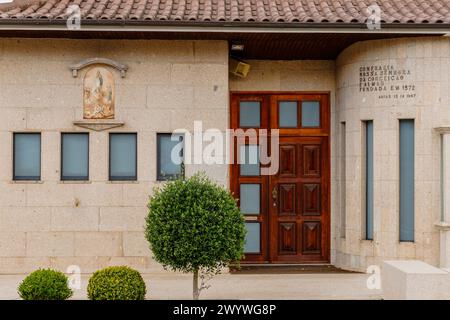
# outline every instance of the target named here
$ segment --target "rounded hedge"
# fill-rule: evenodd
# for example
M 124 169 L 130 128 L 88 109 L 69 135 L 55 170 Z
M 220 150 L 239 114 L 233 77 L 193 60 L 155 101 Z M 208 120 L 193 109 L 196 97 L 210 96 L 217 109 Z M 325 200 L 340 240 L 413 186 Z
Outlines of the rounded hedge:
M 91 300 L 145 300 L 146 288 L 144 280 L 138 271 L 125 266 L 113 266 L 95 272 L 89 280 L 87 290 L 88 298 Z
M 68 285 L 68 278 L 64 273 L 50 269 L 39 269 L 28 275 L 20 284 L 18 288 L 18 292 L 21 298 L 25 300 L 66 300 L 72 296 L 73 292 Z
M 149 213 L 146 220 L 146 236 L 156 261 L 174 270 L 185 272 L 195 272 L 201 269 L 213 271 L 218 270 L 232 262 L 236 262 L 242 259 L 245 236 L 244 218 L 237 206 L 236 201 L 228 190 L 210 180 L 203 174 L 197 174 L 189 178 L 170 181 L 160 188 L 155 189 L 149 203 Z

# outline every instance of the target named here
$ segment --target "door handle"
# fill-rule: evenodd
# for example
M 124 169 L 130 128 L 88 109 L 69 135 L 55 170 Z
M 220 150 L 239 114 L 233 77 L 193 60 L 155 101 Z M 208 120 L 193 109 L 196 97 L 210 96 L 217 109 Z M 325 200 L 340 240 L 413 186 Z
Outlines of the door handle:
M 276 207 L 277 203 L 278 194 L 277 187 L 278 186 L 274 186 L 273 190 L 272 190 L 273 206 Z

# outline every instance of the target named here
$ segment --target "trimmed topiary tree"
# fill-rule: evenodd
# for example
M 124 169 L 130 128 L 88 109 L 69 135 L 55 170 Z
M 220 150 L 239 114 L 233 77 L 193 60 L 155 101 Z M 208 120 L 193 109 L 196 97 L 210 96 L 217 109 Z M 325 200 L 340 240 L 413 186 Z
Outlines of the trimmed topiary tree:
M 68 278 L 64 273 L 50 269 L 39 269 L 28 275 L 20 284 L 18 288 L 18 292 L 20 297 L 25 300 L 66 300 L 72 296 L 73 292 L 68 285 Z
M 139 272 L 126 266 L 113 266 L 96 271 L 89 280 L 87 290 L 88 298 L 91 300 L 145 300 L 146 288 L 145 283 Z
M 211 276 L 220 272 L 221 268 L 229 266 L 230 263 L 237 262 L 242 258 L 245 236 L 244 219 L 231 193 L 223 187 L 214 183 L 203 174 L 197 174 L 187 179 L 181 178 L 167 183 L 163 186 L 155 189 L 149 203 L 149 213 L 146 220 L 146 236 L 155 259 L 166 268 L 187 273 L 193 273 L 193 298 L 198 299 L 200 292 L 207 287 L 204 283 L 205 274 Z M 203 281 L 199 289 L 199 273 Z

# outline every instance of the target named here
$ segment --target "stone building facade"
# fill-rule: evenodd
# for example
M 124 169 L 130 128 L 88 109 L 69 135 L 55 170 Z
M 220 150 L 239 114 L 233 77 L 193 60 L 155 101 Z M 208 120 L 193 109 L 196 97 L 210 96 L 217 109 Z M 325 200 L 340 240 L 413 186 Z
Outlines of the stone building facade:
M 178 128 L 193 129 L 194 120 L 203 120 L 203 126 L 225 130 L 228 125 L 228 64 L 227 43 L 214 41 L 97 41 L 2 39 L 1 104 L 4 115 L 2 119 L 2 163 L 6 166 L 2 172 L 1 227 L 1 264 L 3 273 L 27 272 L 39 265 L 50 265 L 60 268 L 73 264 L 80 265 L 87 273 L 105 264 L 127 264 L 143 270 L 159 269 L 151 260 L 151 254 L 143 234 L 148 198 L 156 183 L 156 132 L 169 133 Z M 124 79 L 116 75 L 116 119 L 126 123 L 123 127 L 106 131 L 96 132 L 74 126 L 72 122 L 83 119 L 82 96 L 82 81 L 85 69 L 74 79 L 69 66 L 85 58 L 102 55 L 120 61 L 130 67 Z M 108 133 L 112 132 L 138 132 L 137 181 L 117 182 L 108 181 Z M 12 181 L 12 132 L 41 132 L 42 146 L 42 169 L 40 181 Z M 60 164 L 61 133 L 89 132 L 89 181 L 61 181 Z M 227 168 L 212 168 L 205 166 L 208 175 L 223 184 L 227 184 Z M 187 173 L 198 168 L 187 166 Z M 30 59 L 31 52 L 41 58 Z
M 450 41 L 446 38 L 430 38 L 424 37 L 416 39 L 396 39 L 385 41 L 369 41 L 357 43 L 342 52 L 336 62 L 337 114 L 335 124 L 336 136 L 344 123 L 347 134 L 345 157 L 347 167 L 346 186 L 345 208 L 346 214 L 345 236 L 338 237 L 336 232 L 336 264 L 356 268 L 379 263 L 378 260 L 411 259 L 422 260 L 434 265 L 440 264 L 440 248 L 447 259 L 441 263 L 448 266 L 447 241 L 440 241 L 440 221 L 446 221 L 448 214 L 442 203 L 446 197 L 447 187 L 444 180 L 445 167 L 441 169 L 442 153 L 446 151 L 439 128 L 448 127 L 450 112 L 448 105 L 449 69 L 448 58 Z M 414 242 L 399 242 L 399 172 L 401 165 L 399 161 L 399 119 L 415 119 L 415 154 L 414 158 L 415 172 L 415 195 L 414 199 L 415 213 Z M 351 170 L 362 165 L 361 121 L 373 119 L 374 145 L 374 241 L 361 240 L 363 225 L 361 211 L 364 195 L 361 191 L 363 170 Z M 388 89 L 385 93 L 361 92 L 360 67 L 373 66 L 390 66 L 396 70 L 408 72 L 402 80 L 387 82 Z M 335 140 L 337 158 L 341 158 L 339 142 Z M 340 174 L 335 173 L 336 185 L 342 186 Z M 400 86 L 400 90 L 390 89 L 391 83 Z M 342 210 L 342 203 L 336 202 L 336 211 Z
M 442 36 L 449 25 L 444 23 L 438 32 L 422 31 L 419 21 L 413 36 L 395 30 L 373 36 L 355 35 L 348 45 L 334 31 L 328 30 L 330 52 L 293 50 L 291 40 L 264 35 L 281 46 L 276 50 L 265 50 L 263 45 L 243 31 L 244 55 L 240 58 L 252 68 L 244 79 L 231 74 L 230 61 L 235 59 L 232 46 L 236 38 L 225 28 L 216 35 L 188 35 L 168 36 L 171 31 L 144 39 L 135 33 L 134 39 L 114 38 L 114 28 L 103 34 L 93 26 L 86 29 L 94 39 L 86 39 L 61 27 L 61 33 L 44 29 L 26 33 L 10 23 L 13 15 L 51 10 L 38 2 L 4 9 L 0 26 L 0 37 L 0 273 L 25 273 L 47 265 L 64 271 L 70 265 L 80 265 L 82 272 L 92 272 L 103 266 L 125 264 L 144 272 L 160 272 L 162 268 L 153 260 L 143 233 L 147 202 L 153 188 L 165 182 L 157 181 L 157 135 L 182 128 L 193 131 L 195 121 L 202 121 L 203 129 L 216 128 L 223 132 L 231 126 L 233 115 L 230 107 L 235 94 L 296 95 L 320 93 L 329 98 L 329 182 L 322 195 L 328 192 L 329 208 L 322 208 L 329 219 L 322 241 L 329 241 L 325 262 L 346 269 L 363 271 L 370 265 L 379 265 L 383 260 L 418 259 L 437 266 L 450 267 L 450 189 L 449 185 L 450 111 L 449 106 L 450 38 Z M 83 124 L 83 79 L 89 68 L 80 68 L 75 76 L 70 67 L 89 58 L 107 59 L 128 66 L 124 74 L 110 65 L 103 66 L 115 76 L 115 126 L 100 131 L 88 121 Z M 413 182 L 412 241 L 401 241 L 400 190 L 402 163 L 400 159 L 400 120 L 414 120 Z M 61 145 L 62 133 L 89 132 L 89 179 L 85 181 L 61 181 Z M 109 181 L 109 134 L 122 132 L 137 134 L 137 178 L 132 181 Z M 14 180 L 14 134 L 23 132 L 41 134 L 41 176 L 37 181 Z M 231 188 L 235 180 L 229 165 L 186 164 L 186 175 L 202 170 L 219 183 Z M 371 164 L 367 160 L 367 121 L 373 124 Z M 367 167 L 372 168 L 371 189 L 367 188 Z M 298 228 L 295 241 L 301 242 L 302 233 L 309 230 Z M 261 194 L 261 202 L 270 201 L 269 191 Z M 300 30 L 296 44 L 307 40 Z M 320 47 L 321 37 L 317 36 L 310 41 Z M 352 22 L 343 21 L 343 27 L 348 28 Z M 252 27 L 250 19 L 242 28 Z M 279 21 L 280 26 L 286 27 L 290 23 Z M 50 26 L 53 18 L 43 18 Z M 247 48 L 254 52 L 245 56 Z M 372 204 L 368 210 L 368 196 Z

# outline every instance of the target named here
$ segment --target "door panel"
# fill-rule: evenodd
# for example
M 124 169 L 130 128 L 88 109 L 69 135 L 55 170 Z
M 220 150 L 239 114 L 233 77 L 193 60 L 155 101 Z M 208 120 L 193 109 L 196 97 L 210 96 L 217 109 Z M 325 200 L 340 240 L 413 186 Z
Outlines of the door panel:
M 275 262 L 314 262 L 325 261 L 329 258 L 326 246 L 321 245 L 326 243 L 328 237 L 325 233 L 328 229 L 321 226 L 328 224 L 328 214 L 327 207 L 323 208 L 321 204 L 321 192 L 322 186 L 326 185 L 328 180 L 327 168 L 328 147 L 327 138 L 321 137 L 290 137 L 280 137 L 280 164 L 285 162 L 284 156 L 289 155 L 288 161 L 291 167 L 290 174 L 284 174 L 281 169 L 278 174 L 269 177 L 269 188 L 274 195 L 271 200 L 269 206 L 270 233 L 269 242 L 279 242 L 270 246 L 270 261 Z M 290 250 L 286 250 L 288 242 L 287 234 L 296 236 L 297 247 L 290 245 Z M 290 155 L 295 153 L 299 155 L 293 163 Z M 288 153 L 281 151 L 287 149 L 294 151 Z M 289 225 L 289 233 L 286 232 Z
M 283 145 L 280 149 L 280 160 L 280 164 L 279 173 L 284 176 L 295 176 L 296 171 L 296 165 L 295 167 L 296 159 L 296 149 L 294 145 Z
M 304 184 L 303 187 L 302 210 L 302 214 L 306 216 L 315 215 L 321 215 L 320 206 L 320 184 Z
M 306 263 L 329 262 L 330 222 L 329 175 L 330 171 L 329 136 L 329 94 L 249 93 L 231 93 L 231 129 L 256 130 L 256 131 L 278 129 L 280 134 L 278 151 L 279 169 L 276 174 L 269 176 L 256 175 L 252 169 L 252 176 L 247 173 L 248 166 L 241 166 L 235 162 L 231 167 L 231 189 L 237 199 L 246 220 L 246 225 L 248 232 L 245 257 L 242 263 Z M 240 149 L 235 141 L 233 148 L 236 160 Z M 247 139 L 243 144 L 252 144 Z
M 321 244 L 320 244 L 322 236 L 321 233 L 321 225 L 320 221 L 306 221 L 302 222 L 303 228 L 303 241 L 302 254 L 321 254 Z
M 301 149 L 302 155 L 303 167 L 302 165 L 303 171 L 303 177 L 320 177 L 320 163 L 321 161 L 320 146 L 316 145 L 303 145 Z
M 296 204 L 296 185 L 294 184 L 280 184 L 279 189 L 279 214 L 282 215 L 295 215 L 296 210 L 295 202 Z
M 245 257 L 243 262 L 249 262 L 256 263 L 268 261 L 268 237 L 269 233 L 268 216 L 268 181 L 267 177 L 261 176 L 257 167 L 253 164 L 246 164 L 242 165 L 238 163 L 238 159 L 249 159 L 249 156 L 241 158 L 241 150 L 249 150 L 255 148 L 242 147 L 246 145 L 253 145 L 253 142 L 246 138 L 239 142 L 236 137 L 230 151 L 234 156 L 235 160 L 231 167 L 230 174 L 231 178 L 230 187 L 240 206 L 246 220 L 247 238 L 247 242 L 245 248 Z M 248 130 L 255 130 L 258 132 L 262 129 L 267 129 L 269 119 L 268 115 L 269 111 L 268 99 L 261 95 L 252 94 L 250 95 L 234 96 L 231 100 L 231 129 L 241 129 L 244 133 Z M 259 206 L 255 202 L 258 198 L 257 193 L 259 190 Z M 255 144 L 259 144 L 258 138 Z
M 291 222 L 289 223 L 280 223 L 279 226 L 279 241 L 278 239 L 279 246 L 278 251 L 279 249 L 279 254 L 292 254 L 296 252 L 296 244 L 297 240 L 296 233 L 296 224 Z

